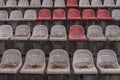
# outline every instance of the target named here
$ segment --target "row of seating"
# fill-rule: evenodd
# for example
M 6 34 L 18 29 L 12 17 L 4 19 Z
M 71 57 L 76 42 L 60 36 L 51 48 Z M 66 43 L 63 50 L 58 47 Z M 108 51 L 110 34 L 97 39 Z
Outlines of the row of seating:
M 120 20 L 120 14 L 119 16 L 120 10 L 120 9 L 114 9 L 112 12 L 111 17 L 110 14 L 109 10 L 105 9 L 99 9 L 97 12 L 97 17 L 95 11 L 92 9 L 84 9 L 82 12 L 82 17 L 80 11 L 77 9 L 72 9 L 68 10 L 68 14 L 66 13 L 64 13 L 66 12 L 62 9 L 56 9 L 53 11 L 53 15 L 51 15 L 51 11 L 48 9 L 41 9 L 37 15 L 37 12 L 35 10 L 31 9 L 27 10 L 26 10 L 23 16 L 23 12 L 20 10 L 13 10 L 9 13 L 8 12 L 5 10 L 0 10 L 0 21 L 9 20 L 19 20 L 17 21 L 22 20 L 28 20 L 26 21 L 35 20 L 51 20 L 52 17 L 52 20 L 66 20 L 66 14 L 67 14 L 67 19 L 70 20 L 112 20 L 112 19 L 116 20 Z M 8 14 L 10 14 L 10 16 L 8 15 Z
M 49 56 L 48 65 L 48 67 L 46 64 L 45 55 L 43 51 L 39 49 L 32 49 L 27 52 L 26 56 L 25 61 L 22 68 L 21 67 L 23 62 L 22 61 L 21 52 L 19 50 L 15 49 L 9 49 L 5 51 L 4 50 L 0 65 L 0 73 L 17 73 L 20 68 L 21 68 L 20 73 L 27 74 L 43 74 L 45 71 L 46 65 L 47 67 L 47 73 L 50 74 L 70 74 L 70 58 L 69 60 L 68 52 L 62 49 L 56 49 L 50 52 Z M 76 50 L 74 53 L 72 65 L 73 69 L 75 74 L 97 74 L 98 72 L 95 66 L 92 53 L 88 50 L 84 49 L 78 49 L 80 50 Z M 120 74 L 120 65 L 118 63 L 117 57 L 115 52 L 113 50 L 107 49 L 103 49 L 99 51 L 97 55 L 97 64 L 96 64 L 98 69 L 99 69 L 102 74 Z
M 55 0 L 53 3 L 53 0 L 48 0 L 50 1 L 46 0 L 42 0 L 44 1 L 38 0 L 10 0 L 4 1 L 6 0 L 1 0 L 0 3 L 0 7 L 23 7 L 21 8 L 26 7 L 43 7 L 48 8 L 53 7 L 57 8 L 56 7 L 58 8 L 59 6 L 59 8 L 64 7 L 78 7 L 78 1 L 76 0 L 66 0 L 68 1 L 62 0 Z M 104 0 L 102 3 L 102 0 L 97 1 L 99 0 L 89 0 L 91 1 L 87 0 L 79 0 L 79 7 L 109 7 L 118 6 L 119 8 L 120 4 L 120 1 L 118 0 L 116 0 L 114 3 L 114 0 Z M 66 6 L 65 4 L 66 1 Z
M 27 40 L 31 39 L 30 40 L 40 41 L 44 40 L 44 41 L 48 40 L 48 36 L 51 41 L 67 41 L 67 35 L 65 26 L 61 25 L 55 25 L 51 28 L 51 32 L 49 37 L 49 35 L 48 32 L 49 34 L 47 26 L 43 25 L 37 25 L 33 28 L 32 35 L 31 34 L 30 27 L 27 25 L 19 25 L 17 26 L 14 34 L 13 33 L 12 26 L 8 25 L 1 25 L 0 28 L 0 40 Z M 88 41 L 86 40 L 95 41 L 106 41 L 108 39 L 110 41 L 120 41 L 120 30 L 119 26 L 115 25 L 109 25 L 106 27 L 105 36 L 104 36 L 102 28 L 100 25 L 90 25 L 88 28 L 87 32 L 87 36 L 86 38 L 85 32 L 83 26 L 79 25 L 72 25 L 70 28 L 69 32 L 69 36 L 68 37 L 70 41 Z

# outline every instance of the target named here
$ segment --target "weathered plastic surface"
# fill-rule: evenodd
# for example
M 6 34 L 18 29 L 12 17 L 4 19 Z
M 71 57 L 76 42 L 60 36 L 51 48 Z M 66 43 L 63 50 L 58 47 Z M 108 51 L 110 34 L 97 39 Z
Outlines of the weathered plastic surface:
M 8 74 L 6 73 L 13 74 L 17 73 L 20 68 L 22 65 L 22 61 L 21 52 L 19 50 L 15 49 L 10 49 L 6 50 L 3 54 L 3 55 L 0 65 L 0 73 L 5 73 Z
M 69 34 L 69 40 L 72 41 L 86 41 L 87 40 L 87 36 L 86 38 L 85 32 L 83 26 L 79 25 L 73 25 L 70 27 Z
M 79 0 L 79 7 L 89 7 L 90 5 L 90 4 L 89 0 Z
M 115 52 L 112 50 L 106 49 L 102 49 L 104 50 L 100 50 L 98 53 L 97 58 L 97 66 L 102 74 L 120 74 L 120 65 L 118 63 L 117 57 Z
M 41 7 L 41 0 L 31 0 L 30 5 L 30 7 Z
M 5 1 L 4 0 L 0 0 L 0 7 L 4 7 L 5 5 Z
M 0 28 L 0 40 L 9 40 L 9 38 L 13 35 L 13 31 L 12 26 L 8 25 L 1 25 Z
M 9 0 L 6 2 L 6 6 L 9 7 L 16 7 L 17 5 L 17 1 L 15 0 Z
M 3 21 L 8 20 L 8 12 L 5 10 L 0 10 L 0 21 Z
M 64 8 L 65 6 L 65 1 L 63 0 L 55 0 L 54 5 L 55 8 Z
M 87 32 L 87 36 L 90 41 L 106 41 L 106 39 L 103 33 L 103 31 L 100 25 L 90 25 L 88 28 Z
M 11 40 L 28 40 L 30 37 L 30 27 L 27 25 L 18 25 L 16 28 L 15 33 L 11 38 Z
M 100 0 L 92 0 L 91 2 L 91 6 L 96 7 L 101 7 L 102 5 L 102 1 Z
M 28 0 L 19 0 L 18 5 L 18 7 L 28 7 L 29 5 L 29 4 Z
M 97 74 L 97 70 L 94 64 L 92 53 L 88 50 L 84 49 L 78 49 L 80 50 L 76 50 L 74 53 L 72 66 L 73 66 L 74 73 L 77 74 Z
M 43 25 L 37 25 L 33 28 L 33 32 L 31 37 L 30 40 L 41 41 L 46 41 L 48 38 L 48 30 L 47 26 Z
M 120 0 L 116 0 L 116 6 L 120 6 Z
M 68 20 L 81 20 L 81 15 L 79 10 L 77 9 L 70 9 L 68 12 L 68 18 L 67 16 Z
M 73 7 L 78 7 L 77 0 L 67 0 L 67 4 L 66 7 L 75 8 Z
M 106 38 L 110 41 L 120 41 L 120 35 L 119 37 L 120 33 L 120 29 L 119 26 L 115 25 L 108 25 L 106 28 L 105 34 Z
M 114 0 L 104 0 L 104 5 L 102 6 L 104 6 L 107 7 L 105 6 L 110 7 L 115 6 L 115 4 Z
M 53 6 L 53 0 L 43 0 L 42 5 L 41 7 L 48 8 L 54 7 Z
M 45 55 L 43 51 L 39 49 L 32 49 L 28 51 L 25 59 L 25 62 L 20 72 L 23 74 L 43 74 L 45 69 L 46 63 L 45 59 Z
M 47 70 L 47 74 L 69 74 L 70 72 L 70 66 L 68 53 L 64 50 L 62 49 L 56 49 L 54 50 L 50 53 L 48 65 Z
M 120 15 L 117 14 L 120 13 L 120 9 L 113 9 L 112 14 L 112 18 L 115 20 L 120 20 Z
M 67 40 L 67 36 L 65 26 L 61 25 L 55 25 L 51 28 L 50 39 L 52 41 L 66 41 Z

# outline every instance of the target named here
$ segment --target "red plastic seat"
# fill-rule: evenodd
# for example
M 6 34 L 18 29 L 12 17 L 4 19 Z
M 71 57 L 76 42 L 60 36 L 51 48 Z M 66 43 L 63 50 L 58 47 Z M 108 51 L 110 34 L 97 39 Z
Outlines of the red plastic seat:
M 62 9 L 58 9 L 54 10 L 53 14 L 53 18 L 51 19 L 56 20 L 66 20 L 66 18 L 65 11 Z
M 51 20 L 51 11 L 47 9 L 42 9 L 41 11 L 40 9 L 38 16 L 38 20 Z
M 79 25 L 72 25 L 70 28 L 69 36 L 69 40 L 72 41 L 86 41 L 87 39 L 87 38 L 85 34 L 83 26 Z
M 85 9 L 84 11 L 83 9 L 82 15 L 82 19 L 85 20 L 96 20 L 97 18 L 96 19 L 94 10 L 90 9 Z
M 77 0 L 67 0 L 67 6 L 65 7 L 78 7 Z
M 100 20 L 112 20 L 112 17 L 111 19 L 110 14 L 108 10 L 104 9 L 99 9 L 101 10 L 98 10 L 97 14 L 97 18 Z
M 68 12 L 68 20 L 81 20 L 80 11 L 76 9 L 70 9 Z

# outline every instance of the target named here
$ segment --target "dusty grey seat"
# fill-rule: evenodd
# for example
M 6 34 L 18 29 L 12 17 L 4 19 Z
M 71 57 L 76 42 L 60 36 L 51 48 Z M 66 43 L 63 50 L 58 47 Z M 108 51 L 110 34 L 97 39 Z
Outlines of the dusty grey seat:
M 19 0 L 18 5 L 18 7 L 28 7 L 29 5 L 28 0 Z
M 14 21 L 23 19 L 22 18 L 22 11 L 20 10 L 15 10 L 11 11 L 10 15 L 9 20 L 13 20 Z
M 32 49 L 28 51 L 25 59 L 25 62 L 20 72 L 24 74 L 43 74 L 44 72 L 45 66 L 46 64 L 45 59 L 45 55 L 43 51 L 38 49 Z
M 100 0 L 92 0 L 91 2 L 91 6 L 95 6 L 100 7 L 102 6 L 102 1 Z
M 11 40 L 28 40 L 30 36 L 30 27 L 27 25 L 18 25 L 16 28 L 15 33 L 11 38 Z
M 89 0 L 79 0 L 79 7 L 89 7 L 90 5 L 90 4 Z
M 50 53 L 48 65 L 47 69 L 47 73 L 50 74 L 69 74 L 70 72 L 70 66 L 68 53 L 64 50 L 62 49 L 56 49 L 54 50 Z
M 55 0 L 54 5 L 54 7 L 59 7 L 60 8 L 61 7 L 65 7 L 65 1 L 63 0 Z
M 92 54 L 89 50 L 83 49 L 78 49 L 80 50 L 76 50 L 73 57 L 73 64 L 72 64 L 74 71 L 75 74 L 97 74 L 97 69 L 95 67 Z
M 103 31 L 100 25 L 90 25 L 88 28 L 87 32 L 87 36 L 90 41 L 106 41 L 106 38 L 104 36 Z
M 3 21 L 8 19 L 8 12 L 5 10 L 0 10 L 0 21 Z
M 116 0 L 116 6 L 120 6 L 120 0 Z
M 30 5 L 30 7 L 40 7 L 41 5 L 41 0 L 31 0 Z
M 0 40 L 8 40 L 13 34 L 12 26 L 8 25 L 1 25 L 0 28 Z
M 120 14 L 120 9 L 113 9 L 112 14 L 112 18 L 115 20 L 120 20 L 120 17 L 119 12 Z
M 30 40 L 41 40 L 39 41 L 43 40 L 47 40 L 48 38 L 48 30 L 47 26 L 43 25 L 37 25 L 33 28 L 33 32 L 31 37 Z
M 17 5 L 17 1 L 15 0 L 9 0 L 6 2 L 6 6 L 9 7 L 16 7 Z
M 51 30 L 50 39 L 52 41 L 66 41 L 67 40 L 67 36 L 65 27 L 62 25 L 54 25 Z
M 36 20 L 37 14 L 35 10 L 31 9 L 25 11 L 23 20 L 27 20 L 28 21 L 32 20 Z
M 104 5 L 102 5 L 106 7 L 107 6 L 111 7 L 116 5 L 115 4 L 114 0 L 104 0 Z
M 120 65 L 118 63 L 117 57 L 115 52 L 112 50 L 106 49 L 102 49 L 104 50 L 100 50 L 98 53 L 97 58 L 97 66 L 102 74 L 120 74 Z
M 6 50 L 3 54 L 2 59 L 0 65 L 0 73 L 17 73 L 19 69 L 22 65 L 22 61 L 21 52 L 19 50 L 15 49 L 10 49 Z
M 108 40 L 111 41 L 120 41 L 120 30 L 119 26 L 115 25 L 108 25 L 106 29 L 105 35 Z
M 53 7 L 53 1 L 51 0 L 43 0 L 41 8 L 42 7 Z
M 5 3 L 4 0 L 0 0 L 0 7 L 5 7 Z

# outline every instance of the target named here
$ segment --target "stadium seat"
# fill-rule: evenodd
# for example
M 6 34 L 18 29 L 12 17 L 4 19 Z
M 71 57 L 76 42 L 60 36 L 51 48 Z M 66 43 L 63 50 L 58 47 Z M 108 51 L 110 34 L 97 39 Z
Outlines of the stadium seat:
M 116 6 L 120 6 L 120 0 L 116 0 Z
M 0 21 L 3 21 L 8 20 L 8 12 L 5 10 L 0 10 Z
M 115 52 L 112 50 L 107 49 L 102 49 L 104 50 L 100 50 L 98 53 L 97 58 L 97 66 L 101 73 L 102 74 L 120 74 L 120 65 L 118 63 L 117 57 Z M 112 78 L 112 77 L 111 76 L 111 78 Z
M 1 25 L 0 28 L 0 40 L 8 40 L 13 34 L 12 26 L 8 25 Z
M 30 40 L 34 40 L 39 41 L 43 40 L 44 41 L 48 39 L 48 30 L 47 26 L 43 25 L 37 25 L 33 28 L 33 32 L 31 37 Z
M 79 0 L 79 7 L 90 7 L 90 3 L 89 0 Z
M 62 49 L 56 49 L 52 51 L 51 50 L 49 57 L 48 65 L 47 70 L 47 74 L 69 74 L 70 72 L 70 66 L 68 53 L 66 51 Z
M 101 9 L 97 11 L 97 16 L 98 20 L 112 20 L 112 18 L 110 16 L 110 12 L 108 10 L 104 9 Z
M 113 9 L 112 14 L 112 18 L 115 20 L 120 20 L 120 15 L 117 14 L 120 13 L 120 9 Z
M 81 18 L 80 11 L 76 9 L 70 9 L 68 12 L 68 20 L 81 20 Z
M 97 18 L 96 18 L 94 10 L 90 9 L 85 9 L 84 11 L 83 9 L 82 15 L 82 19 L 85 20 L 97 20 Z
M 25 62 L 20 72 L 23 74 L 43 74 L 45 69 L 46 63 L 45 59 L 45 55 L 43 51 L 38 49 L 32 49 L 28 51 L 25 59 Z
M 66 15 L 64 10 L 62 9 L 58 9 L 54 10 L 52 19 L 55 20 L 66 20 Z
M 53 7 L 53 0 L 43 0 L 42 5 L 41 7 L 48 8 Z
M 88 27 L 87 36 L 90 41 L 106 41 L 106 38 L 104 36 L 103 31 L 101 27 L 102 26 L 96 25 L 91 25 Z
M 0 73 L 4 73 L 9 74 L 7 73 L 13 74 L 17 73 L 20 68 L 22 65 L 22 61 L 21 52 L 19 50 L 13 49 L 10 49 L 6 50 L 3 54 L 2 59 L 0 65 Z
M 67 40 L 67 36 L 65 27 L 62 25 L 55 25 L 51 28 L 50 39 L 52 41 L 66 41 Z
M 88 50 L 84 49 L 78 49 L 80 50 L 76 50 L 74 53 L 73 60 L 73 65 L 72 63 L 73 69 L 75 74 L 97 74 L 97 70 L 94 64 L 92 53 Z M 93 78 L 93 80 L 94 80 L 94 79 Z
M 54 5 L 55 8 L 64 8 L 65 6 L 65 1 L 63 0 L 55 0 Z
M 30 27 L 27 25 L 18 25 L 16 28 L 15 33 L 11 38 L 11 40 L 20 40 L 18 41 L 23 40 L 28 40 L 30 36 Z
M 4 0 L 0 0 L 0 7 L 5 7 L 5 1 Z
M 27 10 L 25 11 L 23 20 L 27 20 L 28 21 L 32 20 L 36 20 L 37 16 L 36 11 L 32 9 Z
M 18 5 L 18 7 L 28 7 L 29 5 L 29 4 L 28 0 L 19 0 Z
M 108 7 L 106 6 L 110 7 L 115 6 L 115 4 L 114 0 L 104 0 L 104 5 L 102 6 Z
M 41 5 L 41 0 L 31 0 L 30 5 L 30 7 L 40 7 Z
M 78 7 L 77 0 L 67 0 L 67 4 L 66 7 L 71 7 L 69 8 L 73 7 L 71 8 L 75 7 Z
M 16 7 L 17 5 L 17 1 L 15 0 L 9 0 L 6 2 L 6 6 L 9 7 Z
M 120 35 L 119 37 L 120 33 L 120 29 L 119 26 L 115 25 L 108 25 L 106 28 L 105 34 L 106 38 L 110 41 L 120 41 Z
M 101 7 L 102 5 L 102 1 L 100 0 L 92 0 L 91 2 L 91 6 L 96 7 Z
M 79 25 L 73 25 L 70 27 L 69 34 L 69 40 L 72 41 L 86 41 L 87 40 L 84 30 L 83 26 Z
M 22 20 L 22 15 L 23 17 L 22 12 L 21 10 L 12 10 L 10 14 L 9 20 L 15 21 L 20 20 Z
M 38 20 L 51 20 L 51 11 L 48 9 L 41 9 L 39 12 L 38 16 Z

